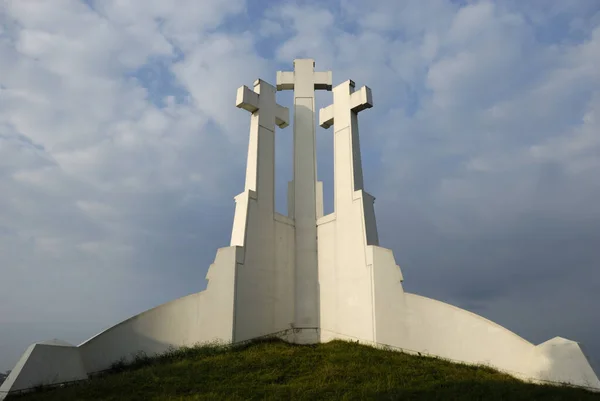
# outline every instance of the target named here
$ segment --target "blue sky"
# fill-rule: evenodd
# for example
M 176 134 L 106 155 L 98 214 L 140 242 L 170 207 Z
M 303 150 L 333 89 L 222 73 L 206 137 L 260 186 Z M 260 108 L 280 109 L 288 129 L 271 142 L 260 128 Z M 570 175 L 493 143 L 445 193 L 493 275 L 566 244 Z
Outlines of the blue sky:
M 418 0 L 275 2 L 252 0 L 108 1 L 5 1 L 0 3 L 0 370 L 10 369 L 31 342 L 56 338 L 78 343 L 110 325 L 153 306 L 205 288 L 204 277 L 218 247 L 228 245 L 234 206 L 233 196 L 242 191 L 249 117 L 234 106 L 235 90 L 259 77 L 274 84 L 276 70 L 291 70 L 293 58 L 314 57 L 318 70 L 333 70 L 334 85 L 349 79 L 372 88 L 375 106 L 359 116 L 366 188 L 375 197 L 381 244 L 392 249 L 405 277 L 405 290 L 449 302 L 485 316 L 538 344 L 557 335 L 583 342 L 593 358 L 600 361 L 598 306 L 600 302 L 600 67 L 600 3 L 593 1 L 466 1 Z M 291 127 L 277 132 L 277 209 L 285 212 L 285 184 L 291 177 Z M 325 182 L 326 211 L 332 211 L 332 133 L 318 129 L 318 177 Z M 316 100 L 321 108 L 331 102 L 331 93 L 322 92 Z M 290 92 L 278 94 L 278 102 L 290 106 Z

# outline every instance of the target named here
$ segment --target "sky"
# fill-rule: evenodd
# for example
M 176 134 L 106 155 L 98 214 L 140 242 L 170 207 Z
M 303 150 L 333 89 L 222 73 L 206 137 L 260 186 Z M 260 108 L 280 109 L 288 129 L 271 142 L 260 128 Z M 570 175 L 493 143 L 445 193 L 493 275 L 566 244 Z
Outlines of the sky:
M 294 58 L 314 58 L 319 71 L 333 70 L 334 86 L 349 79 L 372 88 L 374 107 L 359 114 L 365 189 L 377 198 L 375 205 L 381 246 L 392 249 L 404 275 L 404 289 L 473 311 L 506 327 L 536 344 L 559 335 L 583 343 L 589 356 L 600 363 L 600 67 L 600 3 L 592 0 L 414 1 L 382 0 L 289 1 L 241 0 L 101 0 L 0 0 L 0 371 L 11 369 L 30 343 L 56 338 L 76 344 L 134 314 L 206 287 L 205 275 L 219 247 L 229 246 L 235 195 L 243 191 L 249 128 L 249 113 L 235 108 L 236 89 L 259 78 L 274 84 L 277 70 L 292 70 Z M 291 175 L 292 127 L 277 131 L 276 181 L 277 211 L 286 212 L 285 190 Z M 318 129 L 318 174 L 325 186 L 325 212 L 332 212 L 332 131 Z M 331 103 L 331 92 L 317 92 L 318 108 Z M 290 107 L 291 92 L 281 92 L 277 101 Z

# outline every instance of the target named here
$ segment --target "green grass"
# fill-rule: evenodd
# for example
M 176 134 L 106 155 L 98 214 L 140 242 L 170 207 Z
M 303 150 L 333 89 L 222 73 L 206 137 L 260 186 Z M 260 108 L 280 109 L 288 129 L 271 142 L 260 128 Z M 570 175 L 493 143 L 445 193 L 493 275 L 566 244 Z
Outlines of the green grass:
M 456 364 L 435 358 L 416 356 L 340 341 L 310 346 L 293 345 L 277 340 L 266 340 L 233 347 L 213 345 L 176 350 L 153 359 L 140 355 L 132 365 L 115 364 L 112 372 L 89 380 L 53 389 L 39 389 L 31 393 L 9 396 L 8 400 L 30 401 L 100 400 L 416 400 L 600 400 L 600 395 L 580 389 L 524 383 L 490 368 Z

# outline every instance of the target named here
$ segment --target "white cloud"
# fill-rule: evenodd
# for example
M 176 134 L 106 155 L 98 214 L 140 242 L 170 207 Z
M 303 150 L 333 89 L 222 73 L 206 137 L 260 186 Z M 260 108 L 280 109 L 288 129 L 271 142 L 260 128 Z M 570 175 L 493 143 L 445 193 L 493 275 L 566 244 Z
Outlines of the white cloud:
M 152 43 L 152 39 L 156 38 L 161 42 L 166 39 L 173 42 L 186 53 L 202 42 L 207 31 L 211 31 L 223 24 L 227 17 L 243 12 L 246 6 L 244 0 L 233 0 L 224 2 L 212 1 L 200 2 L 193 0 L 179 0 L 166 2 L 161 0 L 145 0 L 142 8 L 140 1 L 132 0 L 123 0 L 107 1 L 102 0 L 92 2 L 94 8 L 114 25 L 140 35 L 148 43 Z
M 10 1 L 0 6 L 0 193 L 0 269 L 0 319 L 3 327 L 22 322 L 50 320 L 68 322 L 84 321 L 93 305 L 94 319 L 86 324 L 87 336 L 116 321 L 150 306 L 204 288 L 203 277 L 217 246 L 227 244 L 223 229 L 217 228 L 211 233 L 196 232 L 223 208 L 214 204 L 236 193 L 231 170 L 244 164 L 241 159 L 225 165 L 221 160 L 231 158 L 230 139 L 234 136 L 227 122 L 244 129 L 245 113 L 236 114 L 233 105 L 237 85 L 250 84 L 258 70 L 248 71 L 248 82 L 239 82 L 223 74 L 218 81 L 180 60 L 181 49 L 189 56 L 200 53 L 212 31 L 233 13 L 244 11 L 244 2 L 171 2 L 96 2 L 93 9 L 81 2 L 32 2 Z M 211 73 L 229 70 L 233 76 L 256 61 L 250 41 L 219 33 L 213 43 L 215 57 L 206 59 Z M 180 85 L 184 96 L 153 92 L 137 74 L 139 69 L 158 60 L 175 72 L 173 85 Z M 1 346 L 0 367 L 8 369 L 25 344 L 15 343 Z M 199 242 L 208 244 L 201 254 L 177 257 L 178 263 L 164 263 L 178 255 L 180 243 L 196 249 Z M 199 102 L 193 94 L 204 83 L 208 91 Z M 156 105 L 150 97 L 159 96 L 164 104 Z M 216 113 L 223 108 L 227 114 L 225 120 Z M 211 127 L 214 122 L 223 123 L 224 129 Z M 228 57 L 237 55 L 233 68 Z M 210 214 L 203 209 L 213 204 Z M 238 47 L 220 46 L 232 42 Z M 216 219 L 228 221 L 227 214 Z M 159 249 L 162 254 L 148 256 Z M 221 177 L 231 180 L 223 185 Z M 183 288 L 179 276 L 185 276 Z M 243 54 L 236 53 L 247 46 Z
M 600 165 L 599 120 L 600 106 L 600 13 L 593 1 L 534 3 L 481 1 L 461 5 L 443 0 L 400 2 L 392 0 L 272 4 L 246 26 L 249 11 L 244 1 L 131 1 L 80 2 L 8 1 L 0 6 L 0 194 L 0 324 L 48 320 L 70 322 L 83 321 L 93 306 L 96 320 L 77 330 L 91 334 L 121 318 L 202 287 L 204 275 L 217 247 L 226 244 L 234 204 L 223 202 L 242 189 L 248 114 L 234 107 L 235 89 L 260 77 L 273 83 L 276 69 L 291 68 L 293 57 L 314 57 L 318 70 L 333 69 L 334 85 L 350 78 L 373 89 L 375 108 L 360 114 L 361 140 L 367 189 L 377 197 L 380 238 L 393 249 L 405 273 L 407 289 L 478 307 L 510 326 L 542 337 L 541 329 L 520 323 L 507 312 L 519 298 L 523 320 L 534 314 L 548 297 L 516 297 L 527 286 L 554 291 L 560 283 L 582 284 L 582 299 L 569 301 L 582 312 L 561 322 L 559 312 L 546 327 L 583 327 L 580 333 L 591 333 L 589 300 L 598 298 L 588 286 L 597 280 L 597 253 L 591 245 L 598 230 L 600 189 L 596 175 Z M 319 135 L 319 159 L 330 163 L 331 135 Z M 0 369 L 9 368 L 25 345 L 14 341 L 11 356 L 0 354 Z M 330 102 L 330 94 L 320 94 L 318 103 Z M 331 177 L 330 168 L 319 166 L 320 174 Z M 572 266 L 579 278 L 564 275 Z M 561 297 L 578 295 L 563 288 Z M 274 54 L 271 60 L 257 54 Z M 531 277 L 545 275 L 540 283 Z
M 173 72 L 181 84 L 188 90 L 197 106 L 208 114 L 219 126 L 220 130 L 228 135 L 230 140 L 243 143 L 248 136 L 244 133 L 245 119 L 232 116 L 248 117 L 234 107 L 234 99 L 231 94 L 234 94 L 239 86 L 244 85 L 251 86 L 257 77 L 267 75 L 266 62 L 253 52 L 254 44 L 253 36 L 247 33 L 242 35 L 224 34 L 215 34 L 207 35 L 202 42 L 188 52 L 185 58 L 173 66 Z

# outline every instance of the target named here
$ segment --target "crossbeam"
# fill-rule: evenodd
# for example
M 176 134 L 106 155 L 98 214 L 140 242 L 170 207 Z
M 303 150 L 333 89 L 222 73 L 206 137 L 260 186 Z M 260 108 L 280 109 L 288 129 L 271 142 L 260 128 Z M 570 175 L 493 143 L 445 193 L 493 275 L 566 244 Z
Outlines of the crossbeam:
M 342 203 L 352 198 L 354 191 L 363 190 L 363 180 L 361 156 L 359 140 L 358 113 L 373 106 L 371 90 L 366 85 L 355 91 L 355 84 L 352 80 L 348 80 L 333 88 L 333 104 L 321 109 L 319 116 L 320 127 L 327 128 L 334 126 L 334 170 L 336 176 L 334 182 L 334 207 L 337 211 Z
M 246 176 L 245 191 L 253 191 L 258 197 L 258 203 L 261 210 L 268 214 L 274 211 L 274 178 L 275 148 L 275 133 L 276 127 L 283 128 L 289 125 L 289 109 L 276 103 L 276 88 L 261 79 L 254 81 L 254 90 L 244 86 L 238 88 L 236 96 L 236 106 L 251 113 Z M 232 238 L 237 245 L 243 244 L 243 235 L 245 228 L 244 212 L 238 220 L 236 216 Z M 240 211 L 245 211 L 244 206 L 240 204 Z M 241 199 L 249 197 L 244 195 Z
M 269 91 L 269 95 L 260 96 L 261 86 L 266 85 L 273 87 L 261 79 L 255 81 L 253 90 L 244 85 L 238 89 L 236 99 L 236 107 L 246 110 L 253 114 L 261 111 L 258 124 L 273 131 L 276 124 L 279 128 L 286 128 L 289 124 L 289 109 L 276 103 L 274 95 L 273 97 Z
M 355 84 L 351 79 L 339 85 L 348 87 L 349 97 L 346 101 L 351 112 L 358 113 L 366 109 L 373 107 L 372 94 L 371 89 L 366 86 L 361 87 L 358 91 L 354 91 Z M 334 124 L 334 104 L 333 104 L 321 109 L 319 115 L 319 125 L 324 128 L 327 129 Z
M 294 71 L 277 71 L 277 90 L 293 90 L 294 104 L 293 157 L 293 179 L 289 187 L 289 217 L 293 218 L 295 229 L 294 235 L 295 243 L 295 286 L 294 290 L 295 310 L 294 327 L 310 329 L 303 333 L 303 338 L 296 341 L 312 343 L 318 341 L 318 334 L 311 329 L 319 326 L 319 288 L 317 242 L 317 204 L 322 204 L 322 197 L 317 190 L 316 139 L 315 114 L 315 90 L 332 90 L 332 71 L 315 72 L 315 63 L 313 59 L 295 59 L 294 64 Z
M 294 71 L 277 71 L 277 91 L 288 90 L 295 90 L 295 97 L 314 97 L 314 90 L 332 90 L 332 71 L 318 72 L 314 72 L 315 62 L 311 59 L 299 59 L 294 61 Z

